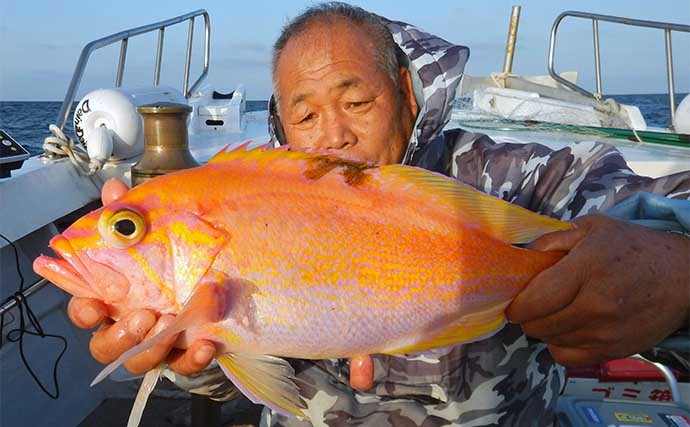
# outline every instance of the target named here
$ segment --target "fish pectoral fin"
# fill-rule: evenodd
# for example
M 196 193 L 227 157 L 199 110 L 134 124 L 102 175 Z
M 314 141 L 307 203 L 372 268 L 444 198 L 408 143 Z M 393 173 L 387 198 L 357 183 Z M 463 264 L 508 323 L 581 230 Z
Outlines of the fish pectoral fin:
M 218 363 L 225 374 L 243 394 L 255 403 L 262 404 L 279 413 L 286 415 L 290 414 L 304 418 L 308 418 L 305 412 L 306 406 L 300 395 L 295 380 L 294 370 L 287 361 L 281 358 L 272 356 L 240 353 L 228 353 L 217 358 Z
M 91 383 L 91 387 L 100 382 L 126 361 L 132 357 L 150 348 L 171 336 L 192 327 L 220 321 L 225 313 L 225 294 L 219 285 L 200 282 L 183 306 L 180 312 L 167 327 L 163 329 L 157 334 L 126 351 L 117 359 L 102 370 Z
M 394 348 L 383 350 L 382 354 L 396 355 L 421 352 L 454 344 L 467 343 L 481 340 L 490 337 L 501 329 L 507 321 L 504 312 L 509 303 L 504 303 L 497 306 L 495 306 L 463 316 L 436 334 L 432 334 L 432 339 L 423 339 L 413 343 L 404 343 L 400 346 L 393 345 Z

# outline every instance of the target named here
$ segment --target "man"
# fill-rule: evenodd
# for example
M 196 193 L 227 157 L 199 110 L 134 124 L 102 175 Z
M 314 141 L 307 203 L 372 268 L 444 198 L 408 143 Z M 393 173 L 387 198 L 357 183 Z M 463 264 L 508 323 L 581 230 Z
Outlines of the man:
M 648 349 L 675 330 L 687 326 L 690 240 L 599 216 L 585 216 L 576 221 L 576 230 L 547 235 L 531 245 L 537 249 L 562 249 L 570 253 L 561 261 L 535 278 L 508 309 L 508 318 L 522 325 L 510 324 L 490 339 L 405 357 L 373 355 L 373 377 L 354 368 L 350 373 L 346 361 L 293 361 L 303 398 L 314 423 L 337 425 L 542 425 L 552 424 L 555 400 L 563 384 L 563 372 L 553 360 L 566 365 L 581 365 L 619 357 Z M 634 176 L 616 150 L 602 145 L 574 146 L 555 152 L 538 145 L 496 144 L 485 136 L 454 130 L 442 133 L 468 53 L 467 47 L 455 46 L 406 24 L 387 21 L 360 9 L 337 3 L 312 7 L 289 24 L 274 46 L 274 102 L 271 107 L 271 132 L 278 144 L 289 143 L 293 150 L 322 151 L 379 164 L 403 162 L 448 174 L 495 196 L 548 215 L 566 219 L 606 209 L 638 191 L 652 191 L 681 198 L 690 198 L 690 172 L 657 180 Z M 140 310 L 111 325 L 107 320 L 91 341 L 91 352 L 97 360 L 107 363 L 170 320 Z M 171 368 L 183 375 L 198 372 L 209 363 L 215 350 L 210 342 L 195 342 L 184 352 L 175 351 L 168 361 Z M 92 301 L 73 299 L 68 310 L 76 325 L 92 328 L 106 317 L 105 307 Z M 127 367 L 134 372 L 146 371 L 165 358 L 174 342 L 170 340 L 129 361 Z M 265 425 L 305 425 L 301 421 L 264 411 Z M 357 385 L 359 392 L 350 387 L 349 375 Z

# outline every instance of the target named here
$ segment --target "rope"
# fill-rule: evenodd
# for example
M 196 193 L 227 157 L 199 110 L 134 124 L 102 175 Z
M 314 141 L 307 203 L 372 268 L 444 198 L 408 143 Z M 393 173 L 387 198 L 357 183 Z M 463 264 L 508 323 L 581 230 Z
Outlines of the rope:
M 53 399 L 58 399 L 60 394 L 59 385 L 57 375 L 58 365 L 67 348 L 67 341 L 63 336 L 52 334 L 46 334 L 41 326 L 37 317 L 33 312 L 30 307 L 23 292 L 24 284 L 24 278 L 21 270 L 17 248 L 11 241 L 1 234 L 0 237 L 4 240 L 12 247 L 13 251 L 18 275 L 20 279 L 19 290 L 8 297 L 6 301 L 14 300 L 19 314 L 19 327 L 11 330 L 7 333 L 6 337 L 8 341 L 18 343 L 21 360 L 35 382 L 44 393 Z M 62 348 L 54 363 L 52 375 L 54 394 L 45 387 L 31 367 L 25 355 L 24 346 L 24 338 L 26 334 L 43 338 L 54 338 L 62 341 Z M 2 340 L 4 327 L 14 321 L 14 315 L 10 322 L 5 323 L 4 314 L 0 315 L 0 349 L 3 344 Z M 27 321 L 33 329 L 33 331 L 27 327 Z
M 492 80 L 496 85 L 497 87 L 502 88 L 506 88 L 505 83 L 506 78 L 509 77 L 519 77 L 519 75 L 511 72 L 491 72 L 490 76 Z
M 43 148 L 46 154 L 51 158 L 60 157 L 68 157 L 71 162 L 77 170 L 80 175 L 91 176 L 103 166 L 101 161 L 91 160 L 85 148 L 79 144 L 75 144 L 73 140 L 62 131 L 58 126 L 51 124 L 49 129 L 53 135 L 45 138 Z
M 605 100 L 601 104 L 593 106 L 594 109 L 605 114 L 616 116 L 622 119 L 627 126 L 632 132 L 636 139 L 638 143 L 644 143 L 634 127 L 627 113 L 620 104 L 613 99 L 610 98 Z M 611 127 L 617 127 L 615 126 L 608 126 Z
M 612 99 L 607 99 L 600 104 L 593 106 L 594 109 L 604 114 L 615 115 L 619 117 L 627 117 L 627 113 L 622 115 L 622 107 Z M 518 74 L 503 72 L 492 72 L 490 76 L 495 85 L 500 88 L 506 88 L 505 83 L 507 77 L 519 77 Z M 638 143 L 644 143 L 632 124 L 629 119 L 622 119 L 630 130 L 631 130 Z M 595 93 L 594 98 L 600 101 L 602 97 L 600 93 Z

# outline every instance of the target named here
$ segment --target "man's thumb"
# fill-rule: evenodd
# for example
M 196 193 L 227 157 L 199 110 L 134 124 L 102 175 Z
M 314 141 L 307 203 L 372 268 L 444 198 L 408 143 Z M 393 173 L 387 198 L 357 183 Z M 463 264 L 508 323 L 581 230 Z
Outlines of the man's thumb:
M 569 230 L 552 232 L 544 235 L 527 245 L 528 249 L 543 251 L 555 251 L 553 250 L 570 251 L 587 233 L 588 227 L 579 226 L 573 223 L 574 228 Z

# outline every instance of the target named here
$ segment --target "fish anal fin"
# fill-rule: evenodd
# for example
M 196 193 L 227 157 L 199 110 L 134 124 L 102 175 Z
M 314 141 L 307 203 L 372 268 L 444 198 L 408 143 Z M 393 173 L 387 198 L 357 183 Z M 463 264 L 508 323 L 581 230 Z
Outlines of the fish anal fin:
M 506 322 L 504 311 L 508 303 L 505 304 L 463 316 L 439 333 L 433 334 L 431 338 L 413 343 L 404 344 L 400 347 L 389 349 L 382 351 L 383 354 L 396 355 L 421 352 L 454 344 L 468 343 L 487 338 L 499 331 Z
M 299 389 L 295 383 L 294 370 L 286 360 L 273 356 L 238 353 L 228 353 L 217 358 L 219 365 L 228 378 L 253 402 L 262 404 L 281 414 L 308 418 L 305 412 L 306 406 L 299 393 Z

